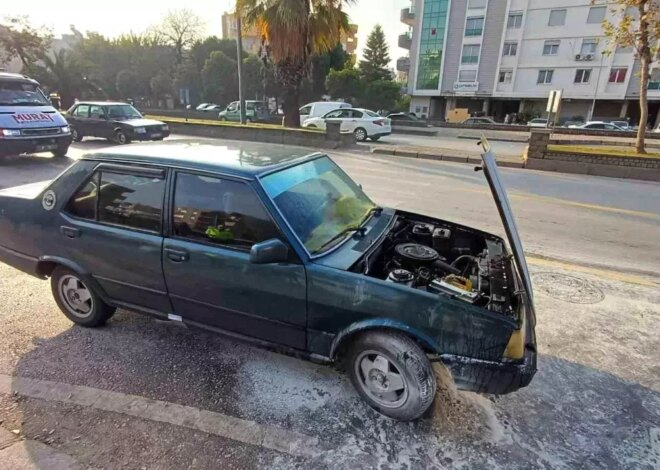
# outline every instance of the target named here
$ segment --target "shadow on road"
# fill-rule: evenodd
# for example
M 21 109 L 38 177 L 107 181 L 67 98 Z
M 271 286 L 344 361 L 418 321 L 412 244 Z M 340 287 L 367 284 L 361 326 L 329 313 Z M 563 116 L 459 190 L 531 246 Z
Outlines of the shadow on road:
M 157 321 L 120 311 L 107 326 L 96 330 L 73 327 L 52 338 L 33 338 L 33 349 L 20 358 L 13 375 L 94 387 L 182 404 L 281 427 L 319 438 L 333 450 L 305 463 L 307 467 L 328 468 L 423 468 L 465 465 L 469 468 L 656 468 L 660 458 L 660 394 L 614 375 L 550 356 L 539 358 L 539 373 L 529 388 L 498 398 L 455 391 L 443 368 L 438 368 L 439 389 L 432 415 L 415 423 L 401 423 L 382 417 L 362 403 L 344 376 L 333 369 L 258 349 L 222 337 L 189 330 L 175 324 Z M 17 401 L 27 434 L 42 434 L 58 413 L 69 423 L 59 439 L 61 449 L 90 465 L 118 464 L 134 457 L 130 432 L 108 433 L 101 424 L 117 422 L 117 416 L 101 416 L 97 410 L 58 406 L 27 399 Z M 153 438 L 144 444 L 158 449 L 178 435 L 179 443 L 196 450 L 202 462 L 218 451 L 216 443 L 202 433 L 165 429 L 162 424 L 143 421 L 135 425 Z M 295 464 L 285 456 L 269 456 L 268 465 L 284 467 Z M 178 459 L 172 456 L 172 468 Z

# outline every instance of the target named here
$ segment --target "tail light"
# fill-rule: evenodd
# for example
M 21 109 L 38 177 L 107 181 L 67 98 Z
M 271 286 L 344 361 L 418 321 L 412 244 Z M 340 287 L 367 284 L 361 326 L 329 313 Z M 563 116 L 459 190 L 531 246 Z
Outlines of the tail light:
M 385 125 L 386 121 L 382 119 L 377 119 L 379 120 L 375 120 L 374 123 L 376 125 L 381 126 Z

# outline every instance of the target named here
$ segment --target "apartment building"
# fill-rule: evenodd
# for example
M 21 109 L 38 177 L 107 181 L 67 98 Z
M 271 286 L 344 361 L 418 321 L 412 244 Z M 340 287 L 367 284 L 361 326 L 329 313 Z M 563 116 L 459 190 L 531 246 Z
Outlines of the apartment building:
M 617 20 L 605 1 L 594 4 L 589 0 L 413 0 L 410 7 L 401 11 L 401 19 L 411 30 L 399 37 L 399 46 L 410 50 L 408 89 L 412 97 L 411 111 L 429 117 L 444 118 L 451 109 L 466 108 L 471 112 L 480 112 L 501 120 L 510 112 L 543 117 L 550 90 L 563 90 L 562 118 L 604 119 L 629 118 L 634 122 L 639 117 L 639 81 L 637 75 L 639 66 L 632 49 L 617 48 L 612 51 L 602 28 L 603 19 Z M 649 111 L 652 121 L 660 120 L 660 66 L 653 70 L 649 93 Z

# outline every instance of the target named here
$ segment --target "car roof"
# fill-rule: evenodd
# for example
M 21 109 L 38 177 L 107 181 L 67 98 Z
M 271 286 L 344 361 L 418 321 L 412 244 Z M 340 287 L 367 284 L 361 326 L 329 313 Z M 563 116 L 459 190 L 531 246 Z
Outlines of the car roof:
M 133 144 L 128 146 L 107 148 L 85 155 L 81 160 L 93 160 L 114 163 L 125 163 L 146 164 L 219 173 L 245 179 L 252 179 L 295 165 L 324 156 L 325 154 L 298 147 L 249 142 L 219 141 L 196 139 L 181 139 L 153 143 Z
M 82 104 L 87 105 L 97 105 L 101 106 L 108 105 L 130 105 L 130 103 L 123 102 L 107 101 L 79 101 L 73 104 L 75 105 L 73 106 Z
M 37 84 L 39 83 L 35 80 L 25 75 L 15 73 L 5 72 L 0 72 L 0 79 L 3 79 L 13 81 L 27 81 L 31 83 Z

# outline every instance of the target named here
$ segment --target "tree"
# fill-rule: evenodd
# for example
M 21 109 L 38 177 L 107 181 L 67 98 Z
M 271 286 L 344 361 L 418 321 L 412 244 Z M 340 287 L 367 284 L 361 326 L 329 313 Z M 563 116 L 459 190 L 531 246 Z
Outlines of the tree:
M 361 60 L 359 66 L 362 78 L 368 82 L 379 80 L 392 80 L 392 74 L 389 67 L 390 62 L 389 49 L 382 27 L 380 25 L 376 25 L 368 37 L 365 49 L 363 55 L 365 60 Z
M 69 108 L 74 102 L 74 98 L 95 97 L 104 98 L 102 90 L 88 77 L 85 68 L 75 56 L 66 50 L 63 49 L 51 55 L 45 54 L 39 58 L 39 62 L 29 66 L 28 72 L 50 91 L 59 93 L 62 107 Z
M 638 153 L 646 153 L 645 144 L 645 135 L 648 122 L 648 89 L 651 65 L 660 50 L 659 46 L 660 36 L 660 0 L 615 0 L 616 5 L 610 11 L 619 19 L 616 24 L 606 19 L 603 23 L 603 28 L 612 45 L 624 47 L 633 47 L 640 62 L 641 68 L 639 77 L 640 81 L 640 115 L 639 128 L 637 136 L 636 149 Z
M 129 69 L 125 69 L 118 72 L 116 76 L 116 88 L 121 99 L 136 98 L 142 94 L 142 87 L 138 84 L 137 76 L 133 70 Z
M 156 38 L 161 39 L 167 44 L 175 48 L 176 60 L 177 65 L 182 62 L 184 50 L 190 47 L 200 38 L 203 33 L 205 25 L 203 19 L 187 8 L 178 10 L 169 11 L 157 27 L 154 32 Z
M 362 95 L 364 91 L 364 87 L 358 70 L 354 68 L 339 70 L 331 70 L 328 75 L 326 81 L 326 86 L 329 94 L 335 99 L 343 99 L 349 102 L 356 102 Z
M 366 83 L 364 95 L 360 101 L 361 106 L 377 111 L 382 110 L 391 111 L 396 108 L 397 103 L 401 96 L 401 85 L 392 80 L 377 80 Z
M 221 105 L 225 105 L 234 100 L 238 97 L 238 88 L 237 65 L 235 61 L 228 57 L 223 52 L 218 51 L 211 53 L 202 70 L 202 79 L 203 87 L 202 96 L 205 101 L 212 102 Z
M 246 25 L 256 27 L 269 47 L 272 60 L 275 66 L 277 76 L 284 89 L 284 126 L 299 127 L 300 87 L 309 70 L 311 56 L 327 52 L 334 48 L 340 40 L 341 32 L 348 31 L 348 17 L 342 9 L 344 4 L 353 3 L 353 0 L 237 0 L 237 10 L 243 17 Z
M 150 80 L 150 86 L 151 94 L 155 99 L 157 103 L 161 100 L 172 94 L 173 86 L 173 80 L 168 74 L 163 71 L 161 71 Z
M 32 26 L 26 16 L 6 17 L 3 25 L 0 25 L 0 50 L 4 50 L 4 60 L 10 60 L 16 57 L 22 62 L 24 68 L 27 68 L 45 54 L 52 40 L 52 32 L 48 29 L 41 27 L 37 29 Z

